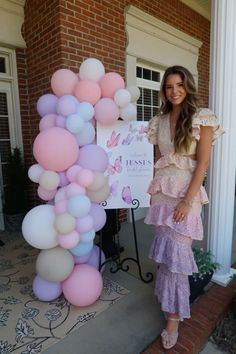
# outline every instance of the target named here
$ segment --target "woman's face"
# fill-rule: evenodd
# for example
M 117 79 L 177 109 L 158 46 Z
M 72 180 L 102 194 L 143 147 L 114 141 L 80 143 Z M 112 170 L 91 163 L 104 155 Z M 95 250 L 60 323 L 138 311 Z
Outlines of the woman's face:
M 180 75 L 178 74 L 169 74 L 167 78 L 165 84 L 165 94 L 168 101 L 172 103 L 173 106 L 180 105 L 184 100 L 187 94 L 186 89 L 185 91 L 183 80 L 182 80 Z

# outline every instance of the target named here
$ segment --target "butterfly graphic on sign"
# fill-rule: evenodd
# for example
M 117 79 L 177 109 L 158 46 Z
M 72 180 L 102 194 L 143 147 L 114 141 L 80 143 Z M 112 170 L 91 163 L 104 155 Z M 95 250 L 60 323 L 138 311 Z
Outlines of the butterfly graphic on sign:
M 130 145 L 134 138 L 134 136 L 133 135 L 129 133 L 126 138 L 123 139 L 122 144 L 123 145 Z
M 110 196 L 112 197 L 116 197 L 118 193 L 118 191 L 119 181 L 117 180 L 113 182 L 110 186 Z
M 122 156 L 118 156 L 120 157 L 117 157 L 114 163 L 114 165 L 110 164 L 108 166 L 107 171 L 108 175 L 114 175 L 116 173 L 121 173 L 122 171 Z
M 107 140 L 106 145 L 108 149 L 110 149 L 117 146 L 119 142 L 120 137 L 120 133 L 116 134 L 116 132 L 114 131 L 112 131 L 110 138 Z
M 130 204 L 132 203 L 132 199 L 130 186 L 124 186 L 122 190 L 122 198 L 125 203 Z

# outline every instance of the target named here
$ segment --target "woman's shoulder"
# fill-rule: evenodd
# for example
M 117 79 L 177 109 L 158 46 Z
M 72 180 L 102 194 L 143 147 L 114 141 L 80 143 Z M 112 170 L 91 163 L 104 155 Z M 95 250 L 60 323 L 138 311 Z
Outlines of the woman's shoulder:
M 217 116 L 215 114 L 211 109 L 207 108 L 199 108 L 195 114 L 194 114 L 192 122 L 192 134 L 195 139 L 198 140 L 200 139 L 200 127 L 203 126 L 209 126 L 213 128 L 213 141 L 214 143 L 215 139 L 224 133 L 224 130 L 220 127 Z

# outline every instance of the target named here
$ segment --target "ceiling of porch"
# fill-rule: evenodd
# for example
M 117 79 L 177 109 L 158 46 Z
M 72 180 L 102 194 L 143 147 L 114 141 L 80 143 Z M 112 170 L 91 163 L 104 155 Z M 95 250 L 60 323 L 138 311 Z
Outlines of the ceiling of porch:
M 193 9 L 193 10 L 197 12 L 209 20 L 211 19 L 211 0 L 179 0 L 182 2 L 186 5 Z

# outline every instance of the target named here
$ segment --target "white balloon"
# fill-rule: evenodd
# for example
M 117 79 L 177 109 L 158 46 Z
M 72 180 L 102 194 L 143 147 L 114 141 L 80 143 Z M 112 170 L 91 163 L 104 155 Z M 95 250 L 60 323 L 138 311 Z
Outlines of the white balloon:
M 48 281 L 57 282 L 65 280 L 71 273 L 74 267 L 74 259 L 72 255 L 69 251 L 62 248 L 58 246 L 52 249 L 46 250 L 41 251 L 38 256 L 36 262 L 36 270 L 37 274 L 41 276 L 44 279 Z
M 94 171 L 94 182 L 87 187 L 88 190 L 91 191 L 97 191 L 103 187 L 104 185 L 108 183 L 108 181 L 109 177 L 104 175 L 102 172 Z
M 54 226 L 55 224 L 55 229 L 61 234 L 67 234 L 71 232 L 75 229 L 76 225 L 76 221 L 74 217 L 68 213 L 64 213 L 56 216 Z
M 24 218 L 22 225 L 22 233 L 26 241 L 32 246 L 36 248 L 43 249 L 53 248 L 58 245 L 57 238 L 57 233 L 54 227 L 55 218 L 54 207 L 50 205 L 41 205 L 35 207 L 28 212 Z
M 84 121 L 88 121 L 92 119 L 95 113 L 94 108 L 92 104 L 88 102 L 83 102 L 79 104 L 78 105 L 77 112 L 80 117 L 83 118 Z
M 86 79 L 95 81 L 99 81 L 105 73 L 105 69 L 103 64 L 102 63 L 102 62 L 95 58 L 88 58 L 81 64 L 79 72 L 79 76 L 81 80 L 86 80 Z
M 127 106 L 125 107 L 120 109 L 120 117 L 125 121 L 129 121 L 138 119 L 137 118 L 137 109 L 135 105 L 131 103 Z
M 122 108 L 123 107 L 127 106 L 131 101 L 131 96 L 130 92 L 126 89 L 121 89 L 117 90 L 114 96 L 114 100 L 117 105 Z
M 80 241 L 81 243 L 85 243 L 93 241 L 95 237 L 95 230 L 93 229 L 87 232 L 83 233 L 80 234 Z
M 126 89 L 130 92 L 131 96 L 131 102 L 137 101 L 139 99 L 140 95 L 140 91 L 138 87 L 134 85 L 130 85 L 132 86 L 128 86 Z
M 96 203 L 100 203 L 104 201 L 109 197 L 110 193 L 110 188 L 108 183 L 106 183 L 102 188 L 96 191 L 92 191 L 88 190 L 87 192 L 87 196 L 89 197 L 92 202 Z
M 76 194 L 72 196 L 71 196 L 68 201 L 67 208 L 68 212 L 73 216 L 77 218 L 84 217 L 89 213 L 91 207 L 91 203 L 89 198 L 87 196 L 80 194 Z
M 39 164 L 35 164 L 31 166 L 28 171 L 28 176 L 30 180 L 36 183 L 39 183 L 40 176 L 44 170 Z
M 79 146 L 82 146 L 90 144 L 94 141 L 95 135 L 95 129 L 93 125 L 89 122 L 88 122 L 84 124 L 82 131 L 75 135 L 77 141 Z
M 72 133 L 76 134 L 82 131 L 84 126 L 84 121 L 82 117 L 81 117 L 76 113 L 69 115 L 66 120 L 66 128 Z
M 40 176 L 39 182 L 40 186 L 46 190 L 51 191 L 57 189 L 57 186 L 58 188 L 60 182 L 60 178 L 57 172 L 51 171 L 44 171 Z

